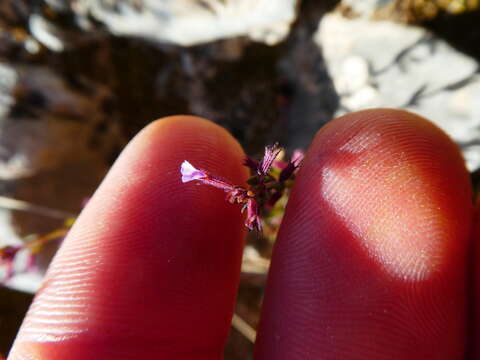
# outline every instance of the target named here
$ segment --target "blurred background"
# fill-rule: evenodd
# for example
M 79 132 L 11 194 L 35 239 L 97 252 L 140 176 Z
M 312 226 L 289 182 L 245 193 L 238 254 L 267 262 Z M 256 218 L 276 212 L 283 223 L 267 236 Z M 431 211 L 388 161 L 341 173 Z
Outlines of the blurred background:
M 0 248 L 48 236 L 67 227 L 65 220 L 74 217 L 97 186 L 125 144 L 145 125 L 160 117 L 176 114 L 192 114 L 208 118 L 225 127 L 239 140 L 249 154 L 260 156 L 264 145 L 277 141 L 289 151 L 306 148 L 317 130 L 332 118 L 347 112 L 374 107 L 392 107 L 410 110 L 431 119 L 448 133 L 461 147 L 473 180 L 477 182 L 480 160 L 480 0 L 84 0 L 0 0 Z M 272 239 L 252 236 L 245 251 L 239 297 L 234 324 L 226 349 L 225 359 L 250 359 L 272 244 Z M 6 280 L 5 261 L 0 258 L 0 278 L 5 280 L 0 288 L 0 354 L 7 353 L 50 258 L 59 244 L 54 241 L 44 242 L 35 267 L 28 266 L 28 257 L 15 259 L 13 278 Z

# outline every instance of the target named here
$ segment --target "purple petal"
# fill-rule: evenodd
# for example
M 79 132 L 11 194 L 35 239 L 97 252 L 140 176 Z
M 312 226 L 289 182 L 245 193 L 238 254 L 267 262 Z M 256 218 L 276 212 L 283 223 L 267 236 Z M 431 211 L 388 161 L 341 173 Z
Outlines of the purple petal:
M 270 169 L 272 165 L 272 164 L 278 155 L 281 151 L 281 149 L 278 145 L 278 143 L 273 144 L 275 145 L 265 147 L 265 153 L 264 157 L 261 162 L 258 171 L 260 176 L 261 175 L 266 175 Z
M 295 149 L 293 153 L 291 158 L 291 162 L 298 164 L 303 160 L 304 156 L 305 155 L 303 151 L 299 149 Z
M 180 171 L 182 176 L 181 181 L 184 183 L 195 180 L 197 180 L 208 177 L 206 173 L 200 170 L 195 168 L 192 164 L 185 160 L 181 165 Z

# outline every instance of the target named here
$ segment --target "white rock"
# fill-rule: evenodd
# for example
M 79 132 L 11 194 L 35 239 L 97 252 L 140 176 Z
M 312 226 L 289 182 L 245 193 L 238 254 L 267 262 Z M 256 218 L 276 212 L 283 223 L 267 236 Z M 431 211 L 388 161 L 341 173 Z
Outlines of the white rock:
M 144 0 L 135 5 L 132 1 L 122 0 L 116 1 L 114 5 L 108 5 L 106 1 L 96 0 L 77 0 L 74 5 L 88 10 L 97 20 L 104 23 L 111 32 L 118 35 L 141 37 L 160 42 L 177 44 L 187 46 L 237 36 L 248 36 L 254 40 L 271 44 L 277 43 L 287 36 L 291 23 L 295 20 L 296 10 L 298 0 Z
M 444 41 L 431 34 L 422 28 L 402 25 L 384 21 L 375 22 L 365 19 L 347 19 L 337 14 L 328 14 L 321 21 L 314 40 L 322 48 L 328 70 L 340 99 L 340 106 L 336 115 L 367 108 L 386 107 L 405 109 L 419 114 L 431 120 L 444 130 L 462 147 L 469 170 L 480 168 L 480 157 L 478 153 L 478 139 L 480 139 L 480 77 L 478 73 L 479 65 L 474 59 L 454 49 Z
M 56 52 L 60 52 L 65 49 L 65 45 L 62 37 L 58 35 L 58 30 L 51 24 L 38 14 L 34 14 L 29 17 L 29 29 L 32 35 L 37 41 L 41 43 L 50 50 Z

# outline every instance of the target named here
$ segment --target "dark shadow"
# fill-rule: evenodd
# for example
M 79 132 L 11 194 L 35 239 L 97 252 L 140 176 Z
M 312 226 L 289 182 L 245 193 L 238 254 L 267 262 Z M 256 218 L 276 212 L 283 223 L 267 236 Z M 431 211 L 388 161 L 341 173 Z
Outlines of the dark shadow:
M 408 62 L 415 62 L 420 60 L 408 56 L 411 52 L 413 50 L 419 45 L 425 44 L 429 46 L 429 51 L 431 55 L 435 54 L 436 50 L 436 42 L 431 40 L 434 38 L 428 34 L 426 34 L 420 38 L 409 46 L 404 49 L 397 54 L 389 64 L 382 68 L 378 69 L 372 69 L 372 73 L 374 76 L 379 75 L 390 70 L 393 66 L 397 65 L 402 72 L 407 72 Z
M 479 73 L 480 68 L 478 66 L 473 72 L 462 79 L 459 80 L 436 89 L 428 90 L 428 84 L 423 84 L 415 91 L 407 102 L 398 108 L 406 108 L 418 106 L 420 101 L 424 99 L 438 94 L 444 92 L 449 92 L 457 90 L 469 84 L 474 81 L 474 76 Z
M 434 19 L 424 24 L 424 26 L 430 30 L 436 35 L 446 40 L 451 45 L 457 49 L 473 57 L 478 61 L 480 61 L 480 38 L 480 27 L 477 25 L 480 24 L 480 10 L 476 10 L 457 15 L 451 15 L 444 13 L 442 13 Z
M 18 330 L 22 322 L 28 308 L 33 299 L 33 295 L 0 287 L 0 355 L 6 355 L 12 345 Z
M 323 15 L 338 5 L 339 1 L 324 1 L 308 0 L 302 2 L 297 20 L 293 26 L 277 65 L 278 77 L 278 101 L 281 108 L 279 122 L 272 130 L 270 142 L 279 141 L 291 150 L 298 148 L 304 149 L 309 145 L 315 134 L 322 126 L 332 119 L 339 106 L 339 99 L 327 69 L 321 48 L 313 41 L 313 37 L 318 28 L 319 23 Z

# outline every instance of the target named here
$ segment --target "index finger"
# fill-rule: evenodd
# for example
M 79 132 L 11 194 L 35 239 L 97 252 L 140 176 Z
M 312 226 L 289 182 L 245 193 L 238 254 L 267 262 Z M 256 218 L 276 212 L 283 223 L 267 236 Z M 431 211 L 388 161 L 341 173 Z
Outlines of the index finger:
M 163 119 L 147 127 L 128 145 L 82 213 L 58 252 L 20 330 L 9 359 L 65 360 L 110 359 L 220 359 L 230 324 L 239 277 L 244 234 L 241 215 L 236 207 L 224 201 L 224 195 L 215 188 L 180 183 L 180 163 L 186 159 L 197 165 L 211 170 L 234 183 L 243 184 L 247 174 L 241 163 L 243 153 L 238 143 L 222 128 L 205 120 L 186 116 Z

